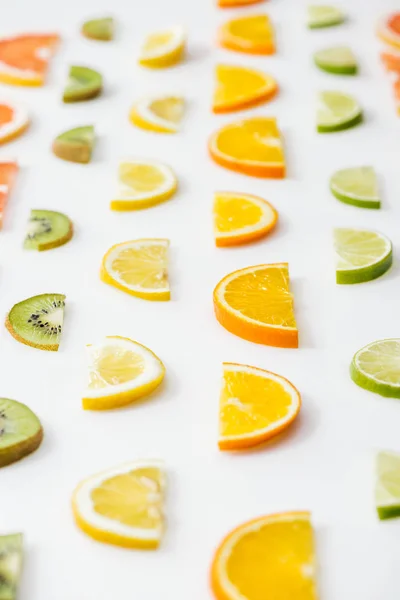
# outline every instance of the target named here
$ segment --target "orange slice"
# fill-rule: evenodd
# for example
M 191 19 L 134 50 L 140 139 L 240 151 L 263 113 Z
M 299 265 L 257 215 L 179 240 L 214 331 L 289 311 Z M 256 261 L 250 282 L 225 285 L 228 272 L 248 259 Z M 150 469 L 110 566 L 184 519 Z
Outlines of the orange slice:
M 223 127 L 213 134 L 209 142 L 209 151 L 214 161 L 226 168 L 249 175 L 266 178 L 285 178 L 285 163 L 282 140 L 275 119 L 264 117 L 254 117 L 232 123 Z
M 274 228 L 277 222 L 278 214 L 274 208 L 266 201 L 256 196 L 231 192 L 217 192 L 214 197 L 214 224 L 215 242 L 217 246 L 232 246 L 247 243 L 265 236 Z
M 260 71 L 253 69 L 244 67 L 228 65 L 218 65 L 216 69 L 216 79 L 217 83 L 214 95 L 212 108 L 215 113 L 225 113 L 250 107 L 267 101 L 274 97 L 278 89 L 276 81 L 270 76 Z
M 216 552 L 211 569 L 211 585 L 216 598 L 220 600 L 257 600 L 270 598 L 276 600 L 317 600 L 315 544 L 312 526 L 309 512 L 288 512 L 260 517 L 239 526 L 224 539 Z
M 275 46 L 273 27 L 268 16 L 263 13 L 258 15 L 250 15 L 230 20 L 220 27 L 218 37 L 220 45 L 228 49 L 251 54 L 266 55 L 274 54 L 276 49 Z
M 218 7 L 225 8 L 244 6 L 247 6 L 253 4 L 259 3 L 265 1 L 263 0 L 217 0 Z
M 264 264 L 250 267 L 236 271 L 226 276 L 219 282 L 214 291 L 214 306 L 216 317 L 220 324 L 233 334 L 250 341 L 271 346 L 298 348 L 298 332 L 295 319 L 293 297 L 289 288 L 288 263 L 278 263 L 276 264 Z
M 221 450 L 238 450 L 256 446 L 277 435 L 289 426 L 298 415 L 301 405 L 301 399 L 298 390 L 285 378 L 265 370 L 250 366 L 232 363 L 224 363 L 223 382 L 220 398 L 220 432 L 218 444 Z
M 379 23 L 377 32 L 380 39 L 386 43 L 400 49 L 400 12 L 392 14 L 385 18 Z
M 3 222 L 3 217 L 4 211 L 8 198 L 10 191 L 14 184 L 18 170 L 18 166 L 17 162 L 13 161 L 9 161 L 1 160 L 0 163 L 0 229 L 2 228 Z
M 10 141 L 23 133 L 29 124 L 29 120 L 27 112 L 24 107 L 8 100 L 0 100 L 0 144 Z
M 36 34 L 28 34 L 0 39 L 0 82 L 16 85 L 37 86 L 43 85 L 49 61 L 55 50 L 59 42 L 59 36 L 55 34 L 42 35 Z

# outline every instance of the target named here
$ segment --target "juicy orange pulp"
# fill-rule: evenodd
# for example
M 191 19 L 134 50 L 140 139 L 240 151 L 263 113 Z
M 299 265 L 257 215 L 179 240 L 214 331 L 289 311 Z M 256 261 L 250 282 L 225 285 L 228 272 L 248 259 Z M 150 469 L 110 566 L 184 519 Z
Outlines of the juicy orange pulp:
M 252 15 L 230 20 L 219 29 L 219 41 L 222 46 L 237 51 L 253 54 L 258 54 L 262 55 L 275 53 L 274 32 L 270 21 L 268 15 Z
M 213 100 L 213 111 L 217 113 L 241 109 L 255 105 L 261 102 L 269 100 L 276 94 L 278 87 L 273 78 L 259 71 L 252 69 L 241 67 L 237 67 L 226 65 L 218 65 L 216 71 L 217 81 L 217 85 Z

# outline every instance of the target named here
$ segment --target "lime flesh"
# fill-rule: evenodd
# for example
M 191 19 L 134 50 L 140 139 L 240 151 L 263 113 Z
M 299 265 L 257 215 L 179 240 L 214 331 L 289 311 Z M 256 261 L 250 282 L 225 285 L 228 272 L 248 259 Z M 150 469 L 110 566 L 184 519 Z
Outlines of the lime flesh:
M 350 48 L 342 46 L 320 50 L 314 54 L 314 62 L 319 68 L 329 73 L 341 75 L 355 75 L 358 70 L 357 62 L 355 56 Z
M 362 348 L 354 355 L 350 369 L 350 375 L 354 382 L 361 387 L 385 397 L 400 398 L 400 338 L 394 338 L 375 341 Z
M 334 230 L 334 240 L 337 259 L 336 282 L 339 284 L 355 284 L 370 281 L 379 277 L 387 271 L 392 264 L 392 245 L 389 239 L 385 236 L 377 232 L 362 230 L 339 228 Z
M 341 131 L 353 127 L 362 121 L 362 110 L 358 103 L 352 96 L 334 91 L 326 91 L 319 94 L 319 102 L 317 114 L 317 131 L 321 133 L 327 133 Z
M 376 508 L 379 518 L 382 520 L 400 516 L 400 454 L 392 452 L 380 451 L 376 458 L 376 473 L 375 500 Z
M 362 208 L 379 209 L 381 205 L 379 194 L 377 177 L 374 168 L 367 166 L 362 167 L 348 168 L 337 171 L 332 176 L 330 182 L 330 189 L 333 195 L 339 200 L 345 203 Z
M 341 24 L 345 20 L 345 16 L 343 12 L 335 6 L 327 5 L 310 5 L 308 8 L 308 28 L 320 28 L 333 26 Z

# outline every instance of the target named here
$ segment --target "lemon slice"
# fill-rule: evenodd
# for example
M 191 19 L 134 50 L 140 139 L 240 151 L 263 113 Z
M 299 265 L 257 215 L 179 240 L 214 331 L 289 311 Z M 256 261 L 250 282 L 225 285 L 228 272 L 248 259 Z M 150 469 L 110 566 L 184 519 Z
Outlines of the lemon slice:
M 139 57 L 139 63 L 144 66 L 152 68 L 162 68 L 170 66 L 180 61 L 184 53 L 186 44 L 186 32 L 184 28 L 180 26 L 176 26 L 168 29 L 160 30 L 149 34 L 143 43 Z
M 179 126 L 183 116 L 184 110 L 184 99 L 179 96 L 172 96 L 166 95 L 166 96 L 147 98 L 138 101 L 132 108 L 130 114 L 130 119 L 133 124 L 143 129 L 161 133 L 175 133 L 179 130 Z
M 165 491 L 166 477 L 163 462 L 155 460 L 143 460 L 129 463 L 112 468 L 92 476 L 80 483 L 73 493 L 72 504 L 73 513 L 78 527 L 91 537 L 101 542 L 132 548 L 154 549 L 159 546 L 164 530 L 163 504 Z
M 104 255 L 101 271 L 101 279 L 105 282 L 132 295 L 149 300 L 170 300 L 170 293 L 167 266 L 168 266 L 167 257 L 169 245 L 169 240 L 163 239 L 140 239 L 115 245 Z
M 165 376 L 165 368 L 161 361 L 152 351 L 138 343 L 127 338 L 116 336 L 108 336 L 100 344 L 87 346 L 89 354 L 89 381 L 83 400 L 83 408 L 90 410 L 107 410 L 127 405 L 150 393 L 159 386 Z
M 173 196 L 177 189 L 178 183 L 175 175 L 171 168 L 157 161 L 139 160 L 125 160 L 120 163 L 118 172 L 119 180 L 119 188 L 115 198 L 111 201 L 110 206 L 112 210 L 123 211 L 147 208 L 160 203 L 168 199 Z

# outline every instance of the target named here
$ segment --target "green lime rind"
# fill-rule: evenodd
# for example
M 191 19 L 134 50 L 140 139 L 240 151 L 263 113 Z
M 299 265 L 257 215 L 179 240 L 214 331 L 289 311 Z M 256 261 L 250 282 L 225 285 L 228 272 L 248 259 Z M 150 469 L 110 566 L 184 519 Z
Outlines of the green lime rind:
M 358 71 L 358 67 L 356 59 L 350 48 L 346 47 L 334 47 L 318 51 L 314 55 L 314 61 L 317 67 L 326 72 L 338 75 L 356 75 Z
M 375 496 L 375 503 L 377 512 L 379 519 L 383 520 L 398 517 L 400 517 L 400 454 L 392 452 L 382 451 L 376 455 L 376 473 Z
M 63 92 L 63 102 L 67 103 L 85 101 L 96 97 L 101 93 L 103 85 L 103 79 L 100 73 L 87 67 L 81 66 L 71 66 L 70 68 L 68 81 Z
M 361 208 L 374 209 L 381 209 L 381 200 L 375 200 L 359 199 L 351 197 L 339 192 L 338 190 L 331 185 L 330 188 L 331 193 L 340 201 L 343 203 L 357 207 Z
M 363 355 L 370 351 L 373 346 L 372 357 L 378 365 L 380 373 L 384 368 L 379 361 L 376 361 L 376 356 L 379 356 L 379 348 L 377 352 L 374 347 L 386 345 L 394 346 L 395 349 L 389 353 L 389 361 L 395 362 L 400 364 L 400 339 L 394 338 L 392 339 L 379 340 L 369 344 L 361 349 L 354 355 L 350 368 L 350 375 L 352 380 L 360 387 L 384 397 L 396 398 L 400 399 L 400 365 L 398 370 L 398 383 L 390 383 L 382 379 L 378 380 L 366 372 L 365 369 L 361 369 L 360 363 Z M 389 369 L 391 363 L 389 362 Z M 397 370 L 396 375 L 397 378 Z
M 355 284 L 368 282 L 378 278 L 387 272 L 393 264 L 393 257 L 392 246 L 388 254 L 375 264 L 355 269 L 343 270 L 336 270 L 336 284 Z
M 308 7 L 308 19 L 307 24 L 309 29 L 317 29 L 340 25 L 346 20 L 346 16 L 341 10 L 336 7 L 327 5 L 312 5 Z
M 360 112 L 351 119 L 342 122 L 334 125 L 326 125 L 318 123 L 317 126 L 317 131 L 320 133 L 332 133 L 342 131 L 353 127 L 363 122 L 363 114 L 360 108 Z
M 338 170 L 331 176 L 330 185 L 330 191 L 337 199 L 344 203 L 361 208 L 376 209 L 380 209 L 381 205 L 381 201 L 379 197 L 378 180 L 375 172 L 373 168 L 369 166 L 361 166 L 342 169 Z
M 336 91 L 322 91 L 318 96 L 317 119 L 317 131 L 323 133 L 328 133 L 335 132 L 347 129 L 356 125 L 363 121 L 363 115 L 361 107 L 355 98 L 351 95 Z
M 105 17 L 107 18 L 93 19 L 85 22 L 82 26 L 81 31 L 84 36 L 88 38 L 93 40 L 104 41 L 109 41 L 113 39 L 114 35 L 114 19 L 110 17 Z

